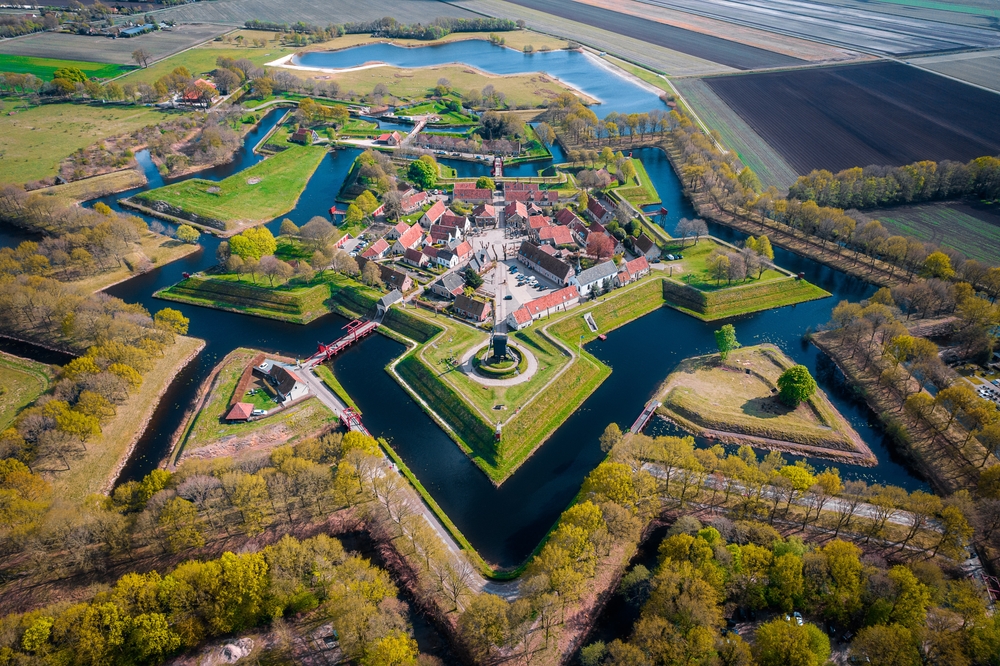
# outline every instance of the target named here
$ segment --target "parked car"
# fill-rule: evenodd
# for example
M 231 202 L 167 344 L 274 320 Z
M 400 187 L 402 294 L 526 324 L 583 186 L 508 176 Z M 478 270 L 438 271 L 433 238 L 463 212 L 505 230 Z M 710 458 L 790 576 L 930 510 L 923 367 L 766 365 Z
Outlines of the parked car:
M 512 300 L 512 295 L 509 294 L 504 296 L 504 300 Z

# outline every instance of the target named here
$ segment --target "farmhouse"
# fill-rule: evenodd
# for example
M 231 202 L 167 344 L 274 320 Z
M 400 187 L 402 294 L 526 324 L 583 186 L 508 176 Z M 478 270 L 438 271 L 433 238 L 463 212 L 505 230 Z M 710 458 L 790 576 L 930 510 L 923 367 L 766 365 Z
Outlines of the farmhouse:
M 660 249 L 650 237 L 643 233 L 633 241 L 636 254 L 644 256 L 647 260 L 652 261 L 659 258 L 661 254 Z
M 447 273 L 430 285 L 429 290 L 433 293 L 444 298 L 453 299 L 457 296 L 463 293 L 465 285 L 464 280 L 456 273 Z
M 410 226 L 406 222 L 400 221 L 383 236 L 387 240 L 394 240 L 399 238 Z
M 614 285 L 614 280 L 618 273 L 618 268 L 612 260 L 608 260 L 583 271 L 576 276 L 576 282 L 581 296 L 587 296 L 595 292 L 602 293 L 611 289 Z
M 577 222 L 580 226 L 584 226 L 582 220 L 569 208 L 562 208 L 555 213 L 555 219 L 558 224 L 566 226 L 571 226 Z
M 468 203 L 479 203 L 492 202 L 493 198 L 493 191 L 486 189 L 482 189 L 475 187 L 475 183 L 460 183 L 455 183 L 453 194 L 453 200 L 460 201 L 464 201 Z
M 398 290 L 402 292 L 407 292 L 413 288 L 413 280 L 409 275 L 401 271 L 394 269 L 388 265 L 375 263 L 375 265 L 379 268 L 381 280 L 386 287 L 390 287 Z M 358 259 L 358 268 L 363 270 L 369 260 L 362 257 Z
M 537 246 L 527 241 L 523 241 L 519 249 L 517 258 L 519 262 L 531 268 L 546 278 L 563 286 L 567 285 L 574 275 L 573 267 L 559 259 L 546 253 Z
M 457 296 L 452 307 L 453 311 L 456 315 L 480 322 L 484 321 L 488 318 L 492 311 L 492 304 L 488 301 L 468 297 L 464 293 Z
M 445 205 L 442 201 L 438 200 L 421 216 L 420 223 L 424 228 L 428 228 L 437 223 L 439 219 L 443 216 L 447 209 Z
M 295 372 L 282 364 L 272 363 L 268 372 L 267 379 L 279 395 L 283 403 L 287 403 L 302 397 L 308 394 L 308 387 Z

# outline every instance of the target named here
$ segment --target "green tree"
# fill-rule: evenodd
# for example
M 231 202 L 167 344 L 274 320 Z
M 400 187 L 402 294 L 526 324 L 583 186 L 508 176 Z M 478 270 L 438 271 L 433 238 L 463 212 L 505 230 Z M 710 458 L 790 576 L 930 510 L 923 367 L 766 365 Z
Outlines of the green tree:
M 348 224 L 356 224 L 361 222 L 364 217 L 364 213 L 361 208 L 354 203 L 350 203 L 347 209 L 345 217 L 345 222 Z
M 31 653 L 37 653 L 44 650 L 49 640 L 54 621 L 53 617 L 43 616 L 34 620 L 25 630 L 21 640 L 21 646 L 24 651 Z
M 726 324 L 714 333 L 717 347 L 722 361 L 725 362 L 732 351 L 741 347 L 740 343 L 737 341 L 735 327 L 730 324 Z
M 299 228 L 291 219 L 286 218 L 282 220 L 279 230 L 280 235 L 294 236 L 299 234 Z
M 421 160 L 416 160 L 411 162 L 407 169 L 407 178 L 419 187 L 425 190 L 430 189 L 435 187 L 438 175 L 436 167 L 433 165 Z
M 174 497 L 165 504 L 158 519 L 158 523 L 166 532 L 168 549 L 174 553 L 190 548 L 201 547 L 205 542 L 199 527 L 198 512 L 193 503 L 179 497 Z
M 156 312 L 154 316 L 154 324 L 158 329 L 167 330 L 180 335 L 184 335 L 188 332 L 189 324 L 189 318 L 186 317 L 178 310 L 168 307 Z
M 366 190 L 356 198 L 354 203 L 359 206 L 365 215 L 370 215 L 379 207 L 379 203 L 373 192 Z
M 923 266 L 923 274 L 928 277 L 934 277 L 947 280 L 955 275 L 949 256 L 940 251 L 935 251 L 928 255 L 924 261 Z
M 478 189 L 495 190 L 496 186 L 493 180 L 486 176 L 480 176 L 476 182 L 476 186 Z
M 471 266 L 467 266 L 463 271 L 462 274 L 466 284 L 468 286 L 474 290 L 479 288 L 483 283 L 483 279 Z
M 786 553 L 773 559 L 768 576 L 769 582 L 767 593 L 770 602 L 780 610 L 790 612 L 801 603 L 804 588 L 803 573 L 803 562 L 800 557 L 792 553 Z
M 184 243 L 193 244 L 197 243 L 200 237 L 200 233 L 192 226 L 185 224 L 181 224 L 176 231 L 176 238 Z
M 130 649 L 136 659 L 135 663 L 159 663 L 179 649 L 181 645 L 181 637 L 171 628 L 165 615 L 161 613 L 142 613 L 133 618 L 130 623 L 131 629 L 128 642 Z
M 459 618 L 458 623 L 459 631 L 470 650 L 480 659 L 486 658 L 491 652 L 504 646 L 508 642 L 510 630 L 508 619 L 508 602 L 496 595 L 481 593 L 471 600 Z
M 802 402 L 809 399 L 817 389 L 817 385 L 806 367 L 802 365 L 796 365 L 783 372 L 777 381 L 779 392 L 778 398 L 785 404 L 791 407 L 796 407 Z
M 250 228 L 231 238 L 229 242 L 231 251 L 245 261 L 249 259 L 257 261 L 264 255 L 273 255 L 277 248 L 276 240 L 270 230 L 263 226 Z
M 374 641 L 372 645 L 368 647 L 360 660 L 361 666 L 408 666 L 415 664 L 419 651 L 416 641 L 401 630 L 397 630 Z
M 912 634 L 908 629 L 896 624 L 891 625 L 877 625 L 860 629 L 851 644 L 850 653 L 857 663 L 877 664 L 881 666 L 919 666 L 922 662 Z
M 783 619 L 777 619 L 759 626 L 756 633 L 755 653 L 759 666 L 818 666 L 825 664 L 830 655 L 830 645 L 828 637 L 815 625 L 807 624 L 801 626 Z
M 605 452 L 610 452 L 613 447 L 622 439 L 622 432 L 617 423 L 610 423 L 600 437 L 601 450 Z
M 76 67 L 63 67 L 53 71 L 53 79 L 60 79 L 74 83 L 84 83 L 88 81 L 88 78 L 82 70 Z

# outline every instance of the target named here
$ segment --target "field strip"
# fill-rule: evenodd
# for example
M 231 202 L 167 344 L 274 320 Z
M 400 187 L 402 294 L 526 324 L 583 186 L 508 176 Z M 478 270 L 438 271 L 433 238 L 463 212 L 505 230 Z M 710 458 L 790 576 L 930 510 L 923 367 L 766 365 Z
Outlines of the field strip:
M 932 63 L 968 60 L 1000 56 L 1000 49 L 988 49 L 978 51 L 930 56 L 909 59 L 908 63 L 919 66 Z

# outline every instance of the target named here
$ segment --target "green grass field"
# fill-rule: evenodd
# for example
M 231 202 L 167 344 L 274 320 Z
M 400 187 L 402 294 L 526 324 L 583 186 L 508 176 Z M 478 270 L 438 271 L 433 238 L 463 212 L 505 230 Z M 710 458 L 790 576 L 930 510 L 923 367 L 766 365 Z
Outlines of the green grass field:
M 77 150 L 109 137 L 131 132 L 175 116 L 180 112 L 165 112 L 140 106 L 92 106 L 80 104 L 51 104 L 30 108 L 19 108 L 11 116 L 6 113 L 12 108 L 5 102 L 4 113 L 0 115 L 0 183 L 25 183 L 56 175 L 60 162 Z
M 680 281 L 702 291 L 714 291 L 739 285 L 728 283 L 725 279 L 718 281 L 711 276 L 708 264 L 708 260 L 715 249 L 726 250 L 732 250 L 727 246 L 723 245 L 710 238 L 703 238 L 695 244 L 690 239 L 685 245 L 678 241 L 676 245 L 664 247 L 665 253 L 675 253 L 680 252 L 684 258 L 678 261 L 671 261 L 666 264 L 674 269 L 667 272 Z M 783 277 L 787 274 L 771 269 L 766 269 L 758 280 L 756 273 L 745 282 L 763 282 Z
M 626 183 L 615 188 L 614 191 L 627 200 L 638 209 L 643 206 L 661 203 L 661 199 L 649 177 L 641 160 L 633 158 L 631 160 L 637 174 Z
M 27 359 L 0 352 L 0 431 L 4 430 L 14 419 L 19 411 L 30 404 L 49 387 L 52 377 L 52 372 L 49 366 Z
M 228 229 L 256 224 L 272 219 L 292 210 L 310 178 L 326 154 L 326 148 L 319 146 L 295 146 L 262 161 L 255 165 L 217 183 L 196 178 L 173 184 L 136 195 L 135 199 L 148 204 L 159 200 L 201 217 L 222 221 Z M 218 193 L 211 192 L 215 188 L 221 189 Z M 251 183 L 256 178 L 259 182 Z
M 891 232 L 915 237 L 921 240 L 939 244 L 958 250 L 968 257 L 991 264 L 1000 263 L 1000 206 L 993 205 L 989 208 L 958 202 L 947 202 L 869 211 L 870 215 L 880 220 Z
M 136 68 L 113 64 L 23 56 L 0 54 L 0 72 L 31 74 L 45 80 L 52 80 L 54 71 L 66 67 L 74 67 L 79 69 L 90 78 L 109 79 Z

